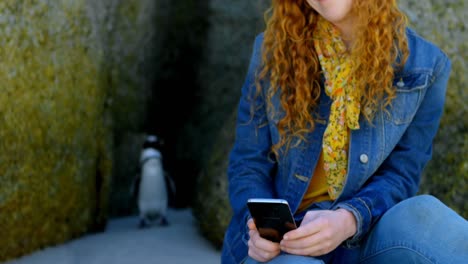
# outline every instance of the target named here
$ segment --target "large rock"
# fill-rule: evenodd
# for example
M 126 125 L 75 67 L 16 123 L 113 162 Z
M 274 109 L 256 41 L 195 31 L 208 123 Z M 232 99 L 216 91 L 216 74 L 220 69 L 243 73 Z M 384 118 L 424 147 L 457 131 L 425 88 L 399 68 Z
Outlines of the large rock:
M 234 131 L 236 122 L 237 112 L 233 111 L 231 115 L 226 121 L 214 141 L 216 148 L 210 153 L 209 158 L 201 172 L 197 181 L 197 193 L 193 207 L 193 212 L 198 222 L 199 227 L 203 235 L 217 247 L 220 248 L 222 245 L 225 229 L 229 223 L 232 213 L 227 195 L 228 185 L 226 172 L 228 164 L 228 156 L 235 139 L 235 135 Z
M 234 3 L 218 0 L 211 0 L 210 5 L 210 28 L 202 65 L 199 72 L 200 90 L 201 97 L 199 105 L 184 129 L 185 134 L 179 144 L 184 147 L 184 151 L 179 154 L 187 159 L 195 160 L 201 172 L 198 179 L 194 203 L 194 214 L 199 221 L 202 232 L 217 246 L 221 246 L 225 228 L 228 223 L 231 214 L 229 204 L 227 200 L 227 184 L 226 180 L 227 156 L 234 139 L 234 129 L 236 113 L 232 114 L 237 105 L 242 85 L 245 79 L 255 37 L 264 29 L 263 15 L 269 2 L 265 1 L 242 1 Z
M 91 231 L 98 231 L 104 228 L 108 217 L 114 141 L 118 150 L 123 149 L 122 144 L 135 145 L 135 136 L 127 136 L 134 131 L 141 131 L 146 120 L 145 112 L 149 94 L 153 84 L 151 74 L 156 59 L 152 45 L 158 37 L 152 23 L 156 18 L 156 5 L 167 1 L 121 1 L 115 0 L 93 1 L 84 0 L 32 1 L 5 0 L 0 2 L 0 59 L 0 80 L 2 87 L 0 98 L 0 180 L 0 261 L 22 255 L 43 247 L 63 242 Z M 119 213 L 120 202 L 129 198 L 129 184 L 117 178 L 113 183 L 117 191 L 126 190 L 123 199 L 113 192 L 111 212 Z M 132 168 L 123 168 L 116 164 L 118 171 L 128 170 L 129 182 L 134 175 Z M 135 152 L 124 154 L 133 156 L 127 159 L 132 160 Z M 122 160 L 116 151 L 117 161 Z
M 467 57 L 467 36 L 464 32 L 465 28 L 463 18 L 467 16 L 467 10 L 463 0 L 446 2 L 442 1 L 421 1 L 411 0 L 406 2 L 402 2 L 402 6 L 409 15 L 412 26 L 421 34 L 434 42 L 447 52 L 453 63 L 453 70 L 449 85 L 445 113 L 434 146 L 434 156 L 424 174 L 421 193 L 432 193 L 465 217 L 468 217 L 466 184 L 468 180 L 468 166 L 466 157 L 468 152 L 468 137 L 466 128 L 468 124 L 466 103 L 468 99 L 464 84 L 466 80 L 465 72 Z M 227 161 L 229 150 L 232 145 L 235 118 L 226 118 L 225 122 L 206 127 L 218 127 L 224 124 L 217 137 L 212 148 L 207 162 L 199 178 L 194 213 L 199 221 L 201 232 L 217 246 L 221 246 L 223 236 L 231 215 L 227 194 Z M 233 101 L 237 101 L 239 88 L 241 84 L 240 71 L 236 71 L 238 78 L 228 70 L 224 75 L 216 71 L 208 74 L 202 70 L 202 74 L 211 75 L 208 79 L 206 89 L 215 95 L 212 100 L 217 100 L 219 104 L 208 99 L 203 112 L 207 123 L 218 115 L 225 116 L 224 112 L 232 110 L 231 106 Z M 243 64 L 243 72 L 247 67 L 247 59 L 243 57 L 232 64 L 234 68 Z M 243 54 L 227 48 L 228 56 L 224 60 L 231 64 L 230 56 Z M 211 136 L 208 132 L 207 135 L 200 135 L 200 138 Z M 228 16 L 221 12 L 220 17 Z M 224 105 L 230 106 L 221 110 Z M 252 36 L 256 30 L 251 30 Z
M 181 158 L 195 159 L 197 164 L 202 164 L 214 143 L 213 138 L 229 116 L 233 108 L 237 104 L 240 93 L 240 89 L 244 81 L 248 63 L 251 55 L 255 36 L 264 29 L 263 15 L 269 1 L 240 1 L 235 3 L 228 3 L 222 0 L 211 0 L 209 7 L 209 27 L 207 39 L 198 75 L 198 79 L 200 87 L 198 105 L 184 129 L 184 135 L 179 142 L 179 146 L 184 146 L 184 151 L 179 154 Z
M 467 190 L 468 176 L 468 123 L 468 95 L 466 87 L 467 79 L 466 72 L 468 57 L 468 36 L 466 32 L 466 17 L 468 17 L 468 9 L 464 0 L 445 1 L 437 0 L 424 1 L 410 0 L 401 2 L 402 8 L 407 11 L 412 26 L 422 35 L 442 48 L 452 61 L 452 71 L 448 86 L 444 116 L 441 121 L 440 128 L 434 142 L 433 157 L 425 171 L 423 178 L 420 192 L 433 194 L 466 218 L 468 218 L 468 194 Z
M 2 89 L 0 96 L 0 115 L 2 120 L 0 130 L 0 178 L 2 183 L 0 189 L 0 260 L 21 255 L 46 245 L 58 243 L 92 230 L 101 229 L 105 223 L 111 168 L 109 132 L 106 103 L 107 89 L 100 86 L 104 76 L 101 70 L 101 53 L 92 37 L 93 27 L 87 13 L 87 7 L 85 1 L 19 1 L 7 0 L 0 3 L 0 29 L 2 33 L 0 55 L 2 59 L 0 74 Z

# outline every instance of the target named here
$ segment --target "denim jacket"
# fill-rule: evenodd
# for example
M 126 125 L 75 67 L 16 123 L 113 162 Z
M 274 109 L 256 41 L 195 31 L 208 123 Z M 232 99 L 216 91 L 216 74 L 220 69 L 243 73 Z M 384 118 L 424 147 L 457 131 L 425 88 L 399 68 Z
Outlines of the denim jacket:
M 447 83 L 451 67 L 450 60 L 438 47 L 420 37 L 409 28 L 407 34 L 410 53 L 403 70 L 395 74 L 396 97 L 388 111 L 378 111 L 371 125 L 361 116 L 360 129 L 351 131 L 349 150 L 348 172 L 342 193 L 335 201 L 327 201 L 315 204 L 310 208 L 334 210 L 344 208 L 352 212 L 357 221 L 357 233 L 344 242 L 344 246 L 350 247 L 357 246 L 380 217 L 395 204 L 416 194 L 423 169 L 431 157 L 433 140 L 438 128 L 443 109 Z M 266 109 L 262 96 L 255 97 L 257 108 L 252 117 L 250 109 L 256 70 L 260 66 L 263 33 L 256 38 L 249 68 L 239 101 L 235 143 L 230 153 L 228 170 L 229 188 L 229 198 L 234 213 L 225 235 L 222 254 L 222 264 L 241 263 L 247 256 L 248 229 L 246 223 L 250 216 L 245 202 L 250 198 L 282 198 L 287 200 L 293 212 L 297 210 L 313 174 L 322 147 L 322 137 L 328 121 L 331 100 L 322 91 L 317 113 L 319 119 L 313 132 L 306 135 L 306 139 L 276 160 L 270 152 L 271 145 L 279 140 L 277 125 L 281 115 L 272 116 Z M 279 110 L 279 98 L 273 98 L 273 107 Z M 304 213 L 295 214 L 296 220 L 301 221 Z

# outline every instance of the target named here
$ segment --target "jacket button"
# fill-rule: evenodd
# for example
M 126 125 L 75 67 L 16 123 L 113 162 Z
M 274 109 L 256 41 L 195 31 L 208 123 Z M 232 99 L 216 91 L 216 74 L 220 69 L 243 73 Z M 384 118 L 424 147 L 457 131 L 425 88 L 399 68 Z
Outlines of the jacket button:
M 405 84 L 401 78 L 397 83 L 397 85 L 400 89 L 401 88 L 405 86 Z
M 369 160 L 367 155 L 365 154 L 361 154 L 360 157 L 360 162 L 366 164 L 368 161 Z

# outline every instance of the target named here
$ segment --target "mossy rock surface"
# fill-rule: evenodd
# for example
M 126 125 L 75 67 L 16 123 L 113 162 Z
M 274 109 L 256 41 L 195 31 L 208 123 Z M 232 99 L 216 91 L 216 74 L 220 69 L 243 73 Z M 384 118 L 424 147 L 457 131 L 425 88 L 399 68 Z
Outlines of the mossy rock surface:
M 221 246 L 225 228 L 229 222 L 231 213 L 229 203 L 227 199 L 227 180 L 226 176 L 227 156 L 234 141 L 234 130 L 236 115 L 233 111 L 237 105 L 241 87 L 244 81 L 253 47 L 255 36 L 264 29 L 263 22 L 263 14 L 269 3 L 268 1 L 243 1 L 227 3 L 221 0 L 211 0 L 209 6 L 210 14 L 208 18 L 209 28 L 207 39 L 207 44 L 204 50 L 203 57 L 199 72 L 200 92 L 200 101 L 184 129 L 184 134 L 178 143 L 181 157 L 194 160 L 201 172 L 198 179 L 193 205 L 195 217 L 199 220 L 200 229 L 203 234 L 218 247 Z
M 160 37 L 155 26 L 165 27 L 162 11 L 167 9 L 168 0 L 153 1 L 149 0 L 127 1 L 112 0 L 94 1 L 81 0 L 35 1 L 19 1 L 8 0 L 0 2 L 0 49 L 0 79 L 3 89 L 0 95 L 0 117 L 2 125 L 0 129 L 0 222 L 0 261 L 26 254 L 42 247 L 60 243 L 92 231 L 99 231 L 103 229 L 109 216 L 130 212 L 130 184 L 135 175 L 142 131 L 146 120 L 147 103 L 153 84 L 157 64 L 156 51 Z
M 407 12 L 410 19 L 411 26 L 420 34 L 437 45 L 444 50 L 452 62 L 452 72 L 449 80 L 444 114 L 441 121 L 440 128 L 434 142 L 433 157 L 426 168 L 423 175 L 420 193 L 429 193 L 437 197 L 464 217 L 468 219 L 468 185 L 468 117 L 468 92 L 466 88 L 467 78 L 466 72 L 468 60 L 468 34 L 466 34 L 466 19 L 468 15 L 468 9 L 466 1 L 462 0 L 445 1 L 441 0 L 434 0 L 424 1 L 411 0 L 407 1 L 400 1 L 402 6 Z
M 227 157 L 236 137 L 234 133 L 237 114 L 234 110 L 223 126 L 214 142 L 215 146 L 206 165 L 199 176 L 197 184 L 197 195 L 194 203 L 193 210 L 195 216 L 198 221 L 199 227 L 204 236 L 214 243 L 214 245 L 220 248 L 223 241 L 225 229 L 229 223 L 232 213 L 227 195 L 228 185 L 226 171 L 228 165 L 228 161 Z
M 115 14 L 109 1 L 95 2 L 82 0 L 34 1 L 5 0 L 0 2 L 0 20 L 1 48 L 0 80 L 2 87 L 0 98 L 0 179 L 2 183 L 0 187 L 0 261 L 20 256 L 44 247 L 57 244 L 90 232 L 103 230 L 108 217 L 109 188 L 111 180 L 113 143 L 112 122 L 113 114 L 110 106 L 116 90 L 112 85 L 112 75 L 117 70 L 107 60 L 113 53 L 109 51 L 112 40 L 109 32 L 110 14 Z
M 445 111 L 438 134 L 435 140 L 433 158 L 424 172 L 422 185 L 420 193 L 431 193 L 440 199 L 464 217 L 468 217 L 466 184 L 468 180 L 468 162 L 466 158 L 468 154 L 468 136 L 467 131 L 468 123 L 467 114 L 468 102 L 467 90 L 465 90 L 468 37 L 465 33 L 464 19 L 468 14 L 465 2 L 461 0 L 457 0 L 448 2 L 440 0 L 422 1 L 410 0 L 408 1 L 400 1 L 404 11 L 408 13 L 412 27 L 419 33 L 442 48 L 452 60 L 452 73 L 448 89 Z M 222 246 L 222 238 L 229 222 L 231 215 L 227 192 L 227 162 L 229 151 L 233 143 L 234 125 L 235 119 L 225 119 L 233 124 L 225 123 L 215 142 L 199 180 L 196 204 L 194 212 L 199 222 L 202 233 L 217 246 Z M 233 80 L 234 86 L 225 93 L 233 97 L 229 99 L 237 98 L 243 76 L 238 76 L 238 81 Z M 211 83 L 222 83 L 223 77 L 215 78 Z M 244 62 L 245 70 L 248 62 Z

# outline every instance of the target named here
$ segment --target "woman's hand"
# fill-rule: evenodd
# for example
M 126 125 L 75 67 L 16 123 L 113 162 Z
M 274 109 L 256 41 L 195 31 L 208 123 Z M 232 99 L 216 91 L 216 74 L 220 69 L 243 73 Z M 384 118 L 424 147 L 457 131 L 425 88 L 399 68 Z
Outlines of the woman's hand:
M 326 210 L 316 211 L 311 211 L 307 212 L 300 226 L 297 229 L 287 232 L 280 244 L 282 250 L 288 253 L 297 255 L 320 256 L 330 252 L 339 246 L 342 242 L 356 233 L 356 221 L 354 215 L 350 212 L 344 209 L 339 209 L 335 211 Z
M 277 256 L 280 252 L 280 248 L 279 243 L 275 243 L 261 237 L 260 236 L 252 219 L 249 219 L 247 224 L 248 224 L 250 238 L 248 242 L 248 255 L 252 258 L 260 262 L 266 262 L 272 259 Z

